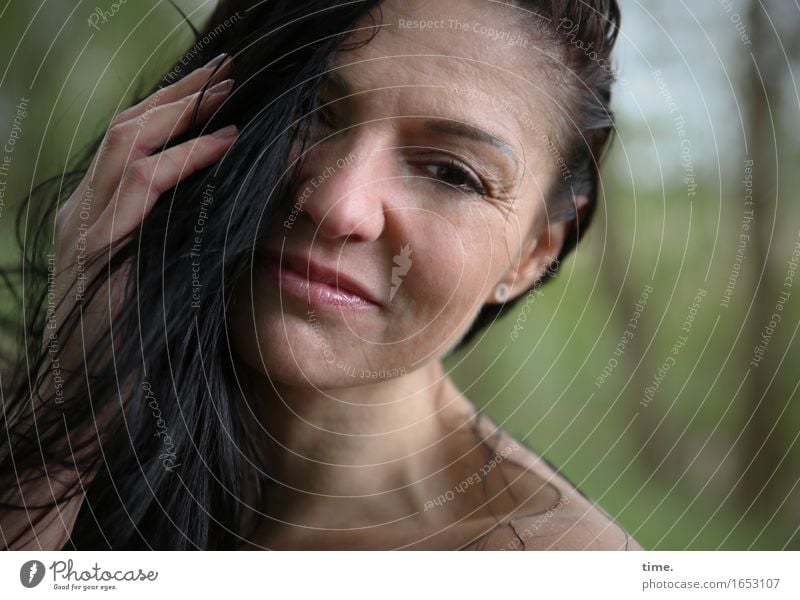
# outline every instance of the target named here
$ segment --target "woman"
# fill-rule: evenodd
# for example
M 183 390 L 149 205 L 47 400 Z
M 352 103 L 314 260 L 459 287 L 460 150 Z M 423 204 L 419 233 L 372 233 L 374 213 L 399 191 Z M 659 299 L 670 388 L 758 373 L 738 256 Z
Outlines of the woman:
M 55 261 L 45 255 L 45 225 L 26 259 L 26 276 L 40 282 L 41 309 L 29 319 L 27 357 L 4 416 L 2 539 L 9 548 L 139 549 L 641 549 L 629 535 L 552 467 L 484 417 L 445 374 L 441 361 L 555 271 L 589 222 L 596 200 L 597 163 L 611 131 L 609 58 L 620 17 L 614 0 L 488 2 L 481 0 L 330 2 L 222 1 L 190 54 L 167 74 L 164 86 L 115 118 L 70 185 L 67 202 L 48 204 L 55 214 Z

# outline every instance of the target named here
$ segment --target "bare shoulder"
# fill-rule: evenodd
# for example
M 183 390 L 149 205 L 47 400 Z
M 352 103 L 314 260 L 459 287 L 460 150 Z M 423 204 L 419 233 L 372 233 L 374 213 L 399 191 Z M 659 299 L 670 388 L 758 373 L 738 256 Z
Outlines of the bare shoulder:
M 597 504 L 587 498 L 551 464 L 503 431 L 498 429 L 497 436 L 500 447 L 511 449 L 498 464 L 495 477 L 502 478 L 510 495 L 514 496 L 516 504 L 482 534 L 462 549 L 469 550 L 639 550 L 643 549 L 629 533 Z

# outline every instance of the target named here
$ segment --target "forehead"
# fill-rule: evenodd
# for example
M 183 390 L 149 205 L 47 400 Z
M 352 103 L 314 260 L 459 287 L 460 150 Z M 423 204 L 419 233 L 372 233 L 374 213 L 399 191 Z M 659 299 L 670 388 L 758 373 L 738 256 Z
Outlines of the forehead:
M 338 54 L 333 66 L 337 75 L 348 83 L 349 93 L 366 98 L 372 96 L 384 112 L 395 115 L 421 114 L 462 121 L 478 126 L 505 139 L 524 157 L 542 152 L 542 139 L 555 137 L 552 125 L 556 120 L 559 104 L 556 91 L 545 70 L 546 62 L 554 60 L 551 51 L 518 9 L 482 0 L 438 0 L 434 2 L 390 0 L 381 4 L 381 11 L 358 24 L 366 30 L 354 35 L 355 48 Z M 378 25 L 378 31 L 368 43 L 363 44 L 374 32 L 373 25 Z

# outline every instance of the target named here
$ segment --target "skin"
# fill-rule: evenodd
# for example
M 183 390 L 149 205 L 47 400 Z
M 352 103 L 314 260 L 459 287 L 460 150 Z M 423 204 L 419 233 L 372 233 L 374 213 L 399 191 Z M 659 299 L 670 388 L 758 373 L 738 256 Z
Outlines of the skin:
M 476 1 L 443 0 L 435 3 L 389 1 L 381 5 L 384 27 L 368 44 L 338 55 L 323 90 L 324 116 L 299 171 L 300 208 L 274 223 L 257 253 L 287 254 L 322 263 L 361 282 L 380 303 L 363 308 L 309 309 L 309 298 L 292 296 L 259 270 L 239 286 L 230 321 L 235 347 L 257 392 L 253 405 L 262 418 L 271 476 L 278 484 L 268 507 L 253 507 L 246 530 L 251 548 L 458 548 L 480 537 L 491 548 L 514 543 L 496 527 L 514 517 L 541 513 L 568 495 L 572 505 L 551 520 L 549 545 L 620 547 L 635 545 L 561 478 L 520 445 L 503 436 L 509 458 L 486 476 L 491 502 L 478 484 L 432 510 L 431 501 L 479 472 L 487 460 L 486 447 L 475 443 L 473 406 L 444 372 L 441 360 L 466 331 L 484 303 L 495 302 L 497 284 L 508 284 L 511 297 L 529 289 L 558 255 L 568 224 L 549 220 L 545 199 L 560 175 L 555 161 L 542 142 L 541 131 L 554 140 L 554 103 L 563 100 L 544 75 L 530 49 L 512 48 L 479 35 L 451 29 L 433 31 L 398 27 L 399 20 L 461 20 L 529 36 L 513 19 L 514 14 Z M 390 302 L 393 260 L 404 246 L 411 248 L 412 265 Z M 506 98 L 517 110 L 499 109 L 496 98 Z M 594 515 L 595 523 L 574 528 L 586 515 Z M 493 98 L 463 92 L 477 87 Z M 363 375 L 375 371 L 393 374 L 376 378 Z M 462 173 L 446 168 L 455 159 Z M 479 191 L 469 187 L 475 177 Z
M 232 63 L 223 57 L 218 57 L 219 69 L 212 65 L 199 69 L 117 115 L 109 125 L 100 148 L 80 184 L 56 215 L 54 236 L 56 261 L 53 288 L 58 308 L 53 319 L 60 323 L 70 309 L 77 291 L 79 247 L 88 255 L 123 237 L 139 225 L 162 193 L 193 173 L 217 162 L 235 140 L 238 133 L 235 127 L 209 133 L 158 153 L 153 150 L 188 130 L 194 110 L 201 101 L 199 118 L 207 119 L 220 105 L 230 91 L 232 82 L 226 79 Z M 85 308 L 81 337 L 72 336 L 58 347 L 61 369 L 82 369 L 83 348 L 92 346 L 102 325 L 112 319 L 119 306 L 121 281 L 125 276 L 121 270 Z M 60 549 L 68 539 L 83 501 L 83 495 L 79 494 L 57 509 L 35 509 L 30 511 L 31 519 L 39 515 L 45 516 L 14 549 Z M 88 485 L 93 474 L 82 474 L 79 483 L 74 472 L 50 468 L 44 486 L 40 480 L 21 485 L 13 501 L 28 505 L 45 504 L 76 484 Z M 12 538 L 29 528 L 26 520 L 7 516 L 0 520 L 0 529 L 6 537 Z M 43 397 L 52 397 L 55 389 L 52 379 L 45 378 Z M 86 265 L 86 280 L 93 279 L 94 269 L 103 268 L 102 261 L 94 266 Z M 202 102 L 200 91 L 206 83 L 210 86 Z M 44 346 L 49 343 L 49 330 L 45 330 Z M 90 427 L 85 435 L 94 437 L 94 428 Z M 97 415 L 97 421 L 102 423 L 103 415 Z
M 277 221 L 259 251 L 282 250 L 313 258 L 354 276 L 377 295 L 380 304 L 357 310 L 319 310 L 311 322 L 305 302 L 268 284 L 262 271 L 241 283 L 229 319 L 235 345 L 256 393 L 249 401 L 263 419 L 265 449 L 273 460 L 264 467 L 279 484 L 268 506 L 251 506 L 245 517 L 243 548 L 478 548 L 482 549 L 585 548 L 639 548 L 622 530 L 537 457 L 501 431 L 493 444 L 503 459 L 447 502 L 431 503 L 487 468 L 486 447 L 475 442 L 498 432 L 490 421 L 475 422 L 473 405 L 445 374 L 441 361 L 500 283 L 508 283 L 511 297 L 529 288 L 559 253 L 567 224 L 549 221 L 545 200 L 559 170 L 529 122 L 556 139 L 551 109 L 558 96 L 538 70 L 529 52 L 465 32 L 407 30 L 389 26 L 366 46 L 338 56 L 334 68 L 348 88 L 326 86 L 333 126 L 315 132 L 318 141 L 304 159 L 299 188 L 349 153 L 362 157 L 328 177 L 305 203 L 290 231 Z M 84 234 L 88 253 L 126 235 L 142 221 L 160 194 L 194 172 L 217 162 L 236 139 L 236 131 L 206 135 L 159 153 L 153 151 L 184 131 L 212 68 L 201 69 L 115 117 L 82 184 L 60 210 L 56 220 L 57 288 L 65 298 L 75 291 L 75 249 Z M 387 2 L 382 6 L 385 24 L 404 19 L 456 18 L 522 34 L 509 14 L 476 1 L 439 0 L 434 14 L 420 2 Z M 67 541 L 82 501 L 80 494 L 49 517 L 19 549 L 58 549 Z M 393 257 L 407 244 L 414 262 L 389 303 Z M 441 165 L 454 158 L 477 176 L 486 190 L 477 194 Z M 429 123 L 466 125 L 504 140 L 503 144 L 480 142 Z M 478 86 L 510 101 L 519 111 L 498 110 L 497 103 L 453 90 Z M 98 323 L 113 317 L 115 280 L 91 311 Z M 230 90 L 223 84 L 201 107 L 200 118 L 208 118 Z M 399 377 L 359 378 L 362 371 L 403 370 Z M 81 347 L 60 349 L 64 362 L 80 361 Z M 51 489 L 26 490 L 26 500 L 51 497 Z M 222 83 L 231 67 L 226 61 L 210 83 Z M 71 484 L 70 473 L 54 474 L 48 483 Z M 0 529 L 12 536 L 23 523 L 0 523 Z M 80 204 L 91 188 L 93 201 L 86 217 Z M 335 361 L 321 360 L 321 335 Z

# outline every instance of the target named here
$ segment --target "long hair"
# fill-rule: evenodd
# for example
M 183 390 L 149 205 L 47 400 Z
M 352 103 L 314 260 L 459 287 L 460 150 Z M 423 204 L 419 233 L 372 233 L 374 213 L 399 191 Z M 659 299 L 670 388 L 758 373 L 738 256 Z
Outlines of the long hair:
M 6 396 L 0 429 L 7 438 L 0 461 L 2 491 L 13 489 L 46 469 L 72 473 L 94 473 L 70 540 L 76 548 L 153 549 L 235 548 L 244 491 L 259 496 L 264 478 L 252 477 L 253 465 L 260 465 L 253 416 L 246 404 L 247 392 L 233 368 L 224 319 L 237 279 L 249 269 L 255 243 L 284 200 L 291 177 L 286 160 L 294 142 L 304 134 L 302 117 L 313 112 L 320 78 L 356 21 L 377 5 L 378 1 L 336 2 L 313 0 L 273 0 L 266 2 L 223 1 L 197 38 L 192 59 L 177 64 L 169 73 L 187 73 L 224 51 L 234 58 L 232 77 L 246 94 L 234 92 L 205 126 L 197 125 L 170 145 L 224 125 L 236 123 L 242 133 L 218 165 L 191 176 L 163 195 L 140 227 L 117 247 L 107 265 L 86 287 L 82 301 L 59 326 L 58 340 L 80 335 L 80 306 L 90 304 L 108 280 L 125 268 L 129 273 L 121 310 L 96 344 L 85 349 L 85 370 L 64 374 L 60 397 L 37 397 L 51 357 L 42 347 L 48 289 L 48 217 L 54 214 L 59 197 L 51 198 L 33 242 L 23 247 L 27 302 L 35 307 L 26 324 L 25 352 L 16 371 L 19 376 Z M 75 189 L 87 160 L 61 187 L 61 197 Z M 53 191 L 53 183 L 40 190 L 40 198 Z M 199 267 L 203 285 L 193 285 Z M 76 486 L 59 501 L 81 492 Z M 7 547 L 23 540 L 3 540 Z M 6 501 L 5 510 L 20 505 Z
M 269 0 L 223 0 L 197 37 L 191 53 L 169 70 L 174 79 L 225 51 L 234 58 L 232 74 L 238 86 L 208 123 L 195 125 L 171 146 L 227 124 L 237 124 L 242 134 L 217 165 L 196 173 L 162 195 L 139 227 L 108 251 L 86 259 L 105 266 L 86 285 L 84 294 L 54 331 L 61 342 L 80 340 L 85 307 L 100 301 L 110 279 L 119 278 L 125 283 L 119 310 L 84 354 L 81 369 L 59 371 L 59 390 L 45 393 L 44 377 L 52 376 L 53 355 L 43 342 L 48 326 L 48 300 L 52 295 L 52 220 L 60 205 L 76 188 L 102 140 L 92 145 L 73 170 L 37 188 L 19 213 L 18 236 L 23 254 L 21 266 L 0 269 L 2 277 L 13 291 L 24 281 L 25 321 L 11 373 L 0 416 L 0 514 L 31 518 L 22 490 L 57 473 L 66 474 L 69 484 L 41 506 L 54 508 L 79 495 L 85 495 L 68 547 L 82 549 L 233 549 L 239 544 L 244 501 L 258 506 L 271 484 L 262 469 L 268 458 L 260 454 L 258 421 L 247 402 L 249 389 L 234 359 L 225 320 L 237 281 L 252 269 L 253 249 L 270 222 L 284 209 L 293 193 L 290 157 L 295 144 L 306 139 L 308 115 L 314 115 L 322 75 L 357 25 L 373 34 L 363 18 L 379 7 L 380 0 Z M 599 1 L 586 18 L 569 11 L 570 2 L 521 2 L 553 20 L 562 13 L 583 24 L 580 35 L 608 38 L 619 22 L 615 2 Z M 34 534 L 28 529 L 1 541 L 6 548 L 20 547 Z M 596 179 L 596 155 L 584 161 L 591 193 Z M 483 312 L 469 336 L 488 322 Z M 56 514 L 44 511 L 38 519 Z

